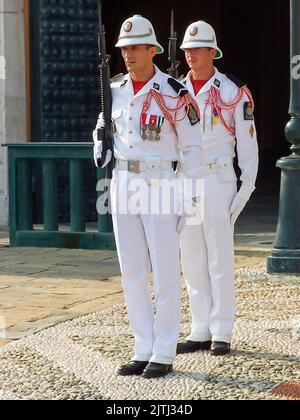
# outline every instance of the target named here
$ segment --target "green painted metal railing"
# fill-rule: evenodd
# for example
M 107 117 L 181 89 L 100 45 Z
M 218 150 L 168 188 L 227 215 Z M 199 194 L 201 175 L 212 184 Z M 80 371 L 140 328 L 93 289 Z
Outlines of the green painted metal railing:
M 98 223 L 95 231 L 86 231 L 86 224 L 84 210 L 84 199 L 85 183 L 83 169 L 84 160 L 93 158 L 92 143 L 70 143 L 33 143 L 11 144 L 5 145 L 8 149 L 9 191 L 9 210 L 10 244 L 14 247 L 40 247 L 82 249 L 115 249 L 115 243 L 110 215 L 98 215 Z M 57 182 L 56 164 L 58 159 L 66 159 L 69 163 L 70 199 L 70 226 L 68 231 L 60 229 L 58 217 Z M 31 165 L 34 160 L 39 160 L 42 164 L 43 229 L 33 226 L 32 169 Z M 98 181 L 106 177 L 106 170 L 95 169 Z M 95 208 L 98 195 L 95 184 Z

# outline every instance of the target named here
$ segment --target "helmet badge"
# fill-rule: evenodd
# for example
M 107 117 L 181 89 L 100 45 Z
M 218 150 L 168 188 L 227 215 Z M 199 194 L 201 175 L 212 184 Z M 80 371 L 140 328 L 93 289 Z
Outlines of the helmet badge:
M 132 22 L 129 21 L 125 23 L 124 27 L 124 31 L 128 33 L 131 32 L 131 31 L 133 27 L 133 26 Z
M 198 28 L 195 26 L 191 28 L 189 32 L 191 36 L 196 36 L 198 32 Z

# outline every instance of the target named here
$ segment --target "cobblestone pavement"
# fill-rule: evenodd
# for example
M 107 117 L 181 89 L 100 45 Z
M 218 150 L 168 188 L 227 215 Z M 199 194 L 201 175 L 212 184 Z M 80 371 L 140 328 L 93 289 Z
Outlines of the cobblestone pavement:
M 72 319 L 118 304 L 124 303 L 120 278 L 120 271 L 116 251 L 95 251 L 60 249 L 34 248 L 9 248 L 8 243 L 8 237 L 0 234 L 0 347 L 8 341 L 19 339 L 60 323 Z M 1 317 L 5 319 L 6 330 L 5 341 L 1 336 Z
M 104 399 L 109 400 L 188 400 L 211 399 L 277 400 L 285 398 L 274 394 L 273 390 L 285 381 L 300 382 L 300 296 L 299 277 L 271 277 L 265 273 L 264 263 L 250 267 L 237 270 L 237 286 L 238 310 L 233 343 L 233 351 L 230 356 L 215 358 L 207 352 L 178 356 L 174 365 L 175 372 L 164 379 L 148 380 L 137 377 L 124 378 L 117 375 L 118 366 L 130 359 L 133 343 L 124 305 L 116 305 L 93 314 L 69 321 L 9 344 L 0 349 L 0 399 L 19 400 L 27 399 L 42 400 Z M 187 297 L 184 291 L 183 304 L 182 339 L 188 334 L 190 319 Z

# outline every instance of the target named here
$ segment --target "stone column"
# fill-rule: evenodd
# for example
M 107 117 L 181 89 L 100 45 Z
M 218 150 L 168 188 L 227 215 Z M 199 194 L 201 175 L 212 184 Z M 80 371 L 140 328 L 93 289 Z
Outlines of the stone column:
M 24 11 L 23 0 L 0 0 L 0 144 L 15 143 L 26 141 L 26 87 L 25 64 L 25 44 L 24 21 Z M 7 162 L 6 149 L 0 147 L 0 229 L 6 228 L 8 224 L 8 207 Z
M 278 160 L 277 165 L 282 171 L 281 182 L 279 218 L 276 238 L 272 254 L 268 259 L 268 273 L 300 273 L 300 226 L 299 222 L 300 218 L 300 0 L 290 0 L 291 14 L 291 25 L 290 29 L 291 37 L 291 96 L 289 113 L 291 118 L 286 127 L 285 132 L 286 137 L 291 146 L 292 155 Z

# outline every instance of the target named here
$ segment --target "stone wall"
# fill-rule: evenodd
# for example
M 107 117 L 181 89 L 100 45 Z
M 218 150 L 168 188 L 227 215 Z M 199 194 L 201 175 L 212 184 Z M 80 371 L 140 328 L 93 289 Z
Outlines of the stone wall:
M 24 24 L 24 11 L 23 0 L 0 0 L 0 144 L 16 143 L 26 141 L 26 99 L 25 64 L 25 47 Z M 6 150 L 0 147 L 0 229 L 6 228 L 8 224 L 8 196 L 7 173 L 8 172 Z

